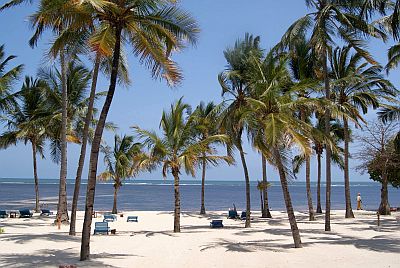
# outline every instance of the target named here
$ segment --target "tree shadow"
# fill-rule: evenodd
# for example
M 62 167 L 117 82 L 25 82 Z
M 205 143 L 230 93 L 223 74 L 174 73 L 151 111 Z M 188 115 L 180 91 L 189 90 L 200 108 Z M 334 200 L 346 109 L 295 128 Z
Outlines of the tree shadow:
M 200 251 L 204 251 L 212 249 L 221 247 L 225 248 L 226 252 L 232 251 L 233 252 L 246 252 L 267 251 L 280 252 L 284 252 L 293 247 L 291 244 L 283 244 L 283 241 L 280 239 L 256 240 L 239 242 L 223 239 L 219 239 L 218 241 L 201 246 Z
M 59 233 L 35 234 L 14 234 L 10 235 L 6 234 L 2 234 L 0 241 L 11 241 L 17 243 L 23 244 L 31 242 L 34 240 L 43 240 L 57 242 L 78 242 L 80 241 L 80 237 L 74 236 L 70 236 L 65 232 L 61 232 Z

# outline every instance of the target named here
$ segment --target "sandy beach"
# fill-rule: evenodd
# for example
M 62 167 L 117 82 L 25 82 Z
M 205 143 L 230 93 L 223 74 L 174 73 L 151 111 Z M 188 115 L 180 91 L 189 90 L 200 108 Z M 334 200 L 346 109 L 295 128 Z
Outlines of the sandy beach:
M 91 235 L 91 260 L 79 263 L 80 233 L 75 237 L 68 236 L 68 226 L 62 226 L 60 230 L 52 224 L 54 217 L 41 217 L 36 213 L 32 219 L 7 218 L 0 221 L 0 225 L 6 232 L 0 235 L 0 267 L 57 267 L 61 264 L 75 264 L 79 267 L 323 267 L 400 267 L 400 216 L 399 212 L 381 218 L 381 228 L 377 228 L 377 219 L 373 212 L 356 211 L 356 219 L 343 219 L 344 211 L 334 211 L 332 217 L 332 232 L 324 232 L 323 215 L 317 216 L 317 222 L 308 222 L 306 213 L 296 213 L 302 238 L 303 249 L 294 249 L 286 215 L 282 212 L 273 212 L 273 219 L 261 219 L 259 213 L 252 213 L 253 220 L 251 228 L 245 228 L 240 220 L 226 220 L 226 212 L 212 212 L 203 217 L 195 213 L 183 213 L 181 218 L 182 232 L 178 234 L 173 234 L 173 214 L 169 212 L 123 212 L 124 217 L 118 217 L 118 221 L 110 223 L 111 228 L 117 230 L 117 235 Z M 211 219 L 223 219 L 224 229 L 210 229 L 209 224 Z M 125 217 L 129 215 L 138 215 L 139 223 L 127 223 Z M 78 213 L 77 229 L 81 230 L 83 212 Z M 102 216 L 93 219 L 92 233 L 95 221 L 102 221 Z

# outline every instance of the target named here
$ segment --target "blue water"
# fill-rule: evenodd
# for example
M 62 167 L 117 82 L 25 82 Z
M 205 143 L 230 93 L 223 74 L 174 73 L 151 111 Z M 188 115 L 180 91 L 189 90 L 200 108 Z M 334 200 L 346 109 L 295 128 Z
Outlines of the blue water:
M 118 209 L 125 210 L 160 211 L 173 210 L 174 199 L 173 192 L 173 180 L 127 180 L 121 188 L 118 195 Z M 234 202 L 238 209 L 243 209 L 245 205 L 245 186 L 243 181 L 222 181 L 208 180 L 206 184 L 205 202 L 207 210 L 227 210 Z M 6 209 L 33 208 L 35 199 L 33 179 L 0 178 L 0 209 Z M 376 210 L 380 201 L 380 184 L 372 182 L 351 182 L 351 188 L 352 204 L 354 209 L 357 192 L 361 193 L 363 200 L 364 208 L 370 210 Z M 201 186 L 200 181 L 193 180 L 183 181 L 181 183 L 181 206 L 184 211 L 197 211 L 200 207 L 200 194 Z M 41 203 L 51 209 L 55 209 L 58 196 L 58 179 L 41 179 L 39 187 Z M 111 210 L 113 198 L 113 183 L 97 183 L 95 199 L 95 210 Z M 307 204 L 305 183 L 295 181 L 290 184 L 290 191 L 294 208 L 298 210 L 307 210 Z M 285 210 L 280 182 L 275 181 L 268 191 L 270 206 L 271 210 Z M 342 182 L 332 182 L 332 209 L 344 209 L 344 187 Z M 253 210 L 260 210 L 260 196 L 256 186 L 256 182 L 251 182 L 251 205 Z M 391 206 L 400 207 L 400 190 L 389 187 L 389 199 Z M 86 182 L 82 183 L 80 195 L 79 210 L 84 209 Z M 68 201 L 70 206 L 74 185 L 74 180 L 67 180 Z M 312 188 L 314 208 L 316 207 L 316 183 L 312 181 Z M 325 188 L 322 184 L 322 206 L 324 210 Z

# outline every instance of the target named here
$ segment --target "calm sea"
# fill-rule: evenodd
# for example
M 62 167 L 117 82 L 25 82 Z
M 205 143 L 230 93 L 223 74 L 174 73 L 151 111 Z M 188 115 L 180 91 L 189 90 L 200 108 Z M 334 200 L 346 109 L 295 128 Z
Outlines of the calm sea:
M 173 210 L 173 182 L 169 180 L 127 180 L 121 188 L 118 197 L 118 209 L 123 210 L 164 211 Z M 245 186 L 243 181 L 219 181 L 209 180 L 206 184 L 206 191 L 205 198 L 207 210 L 227 210 L 234 202 L 238 210 L 245 208 Z M 0 178 L 0 209 L 6 209 L 33 208 L 35 199 L 33 179 Z M 369 210 L 376 210 L 380 201 L 380 184 L 373 182 L 351 182 L 351 192 L 353 208 L 355 207 L 357 193 L 360 192 L 363 199 L 364 207 Z M 200 192 L 201 188 L 200 181 L 189 180 L 181 182 L 181 206 L 184 211 L 198 211 L 200 206 Z M 58 179 L 42 179 L 39 186 L 41 203 L 51 209 L 55 209 L 58 197 Z M 97 183 L 95 201 L 95 210 L 111 210 L 113 198 L 113 183 Z M 305 183 L 295 181 L 290 183 L 290 192 L 295 210 L 307 210 L 307 204 Z M 272 182 L 272 186 L 268 190 L 271 210 L 285 210 L 281 187 L 279 182 Z M 332 182 L 332 209 L 344 209 L 344 187 L 342 182 Z M 256 182 L 251 182 L 251 205 L 253 210 L 260 210 L 260 196 L 256 186 Z M 400 207 L 400 190 L 389 187 L 389 198 L 391 206 Z M 79 211 L 84 209 L 86 182 L 82 183 L 79 204 Z M 74 180 L 68 180 L 67 187 L 70 206 L 74 185 Z M 316 183 L 312 182 L 312 186 L 314 209 L 316 205 Z M 322 185 L 322 202 L 325 198 L 325 189 Z M 324 209 L 324 202 L 321 203 Z

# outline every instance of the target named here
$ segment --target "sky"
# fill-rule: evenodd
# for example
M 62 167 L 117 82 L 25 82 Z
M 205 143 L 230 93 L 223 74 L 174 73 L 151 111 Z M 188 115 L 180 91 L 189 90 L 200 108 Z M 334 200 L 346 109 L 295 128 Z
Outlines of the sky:
M 165 82 L 152 79 L 148 70 L 137 61 L 127 47 L 130 76 L 133 82 L 129 87 L 118 87 L 107 119 L 118 125 L 118 134 L 133 134 L 131 126 L 137 125 L 145 129 L 158 129 L 161 113 L 182 96 L 184 101 L 194 107 L 202 101 L 206 102 L 213 101 L 217 103 L 221 102 L 221 90 L 217 78 L 218 73 L 224 70 L 226 62 L 223 56 L 223 50 L 232 45 L 239 38 L 243 38 L 246 32 L 261 36 L 261 46 L 267 50 L 274 46 L 292 23 L 308 12 L 304 2 L 300 0 L 253 0 L 249 1 L 235 0 L 181 0 L 179 5 L 194 16 L 201 28 L 197 45 L 193 47 L 189 47 L 173 57 L 183 71 L 184 79 L 179 87 L 170 89 Z M 29 48 L 28 41 L 33 32 L 26 18 L 35 11 L 35 5 L 26 4 L 0 13 L 0 44 L 5 44 L 6 54 L 19 56 L 12 64 L 25 64 L 24 75 L 35 76 L 38 68 L 50 64 L 43 56 L 53 37 L 49 34 L 45 34 L 35 49 Z M 0 152 L 0 178 L 31 178 L 33 173 L 31 147 L 20 144 Z M 207 180 L 243 180 L 243 173 L 239 160 L 235 166 L 220 165 L 207 170 Z M 261 180 L 261 158 L 245 141 L 246 156 L 251 180 Z M 39 178 L 59 178 L 59 166 L 53 163 L 49 154 L 45 153 L 46 158 L 38 162 Z M 68 144 L 68 173 L 67 177 L 71 179 L 75 177 L 80 148 L 78 145 Z M 369 44 L 369 49 L 379 62 L 385 64 L 388 45 L 373 39 Z M 359 174 L 354 168 L 358 162 L 352 158 L 350 176 L 351 181 L 368 181 L 368 176 Z M 141 173 L 137 179 L 162 179 L 161 173 L 158 169 L 152 173 Z M 343 181 L 343 172 L 333 166 L 332 181 Z M 103 91 L 108 89 L 108 82 L 106 78 L 100 77 L 97 89 Z M 273 167 L 268 166 L 268 174 L 270 181 L 279 179 Z M 398 71 L 391 72 L 390 78 L 394 85 L 399 86 Z M 311 180 L 316 182 L 316 162 L 313 158 Z M 111 142 L 115 133 L 107 132 L 104 137 L 106 141 Z M 98 172 L 104 171 L 103 157 L 100 155 Z M 366 116 L 369 121 L 376 116 L 373 112 Z M 350 148 L 353 152 L 358 150 L 356 142 Z M 304 173 L 298 175 L 298 181 L 304 181 Z M 87 178 L 87 164 L 82 178 Z M 189 176 L 182 174 L 182 179 L 193 179 Z M 200 179 L 201 175 L 199 171 L 194 179 Z M 21 88 L 21 83 L 16 83 L 16 89 Z M 6 1 L 0 0 L 1 5 Z

